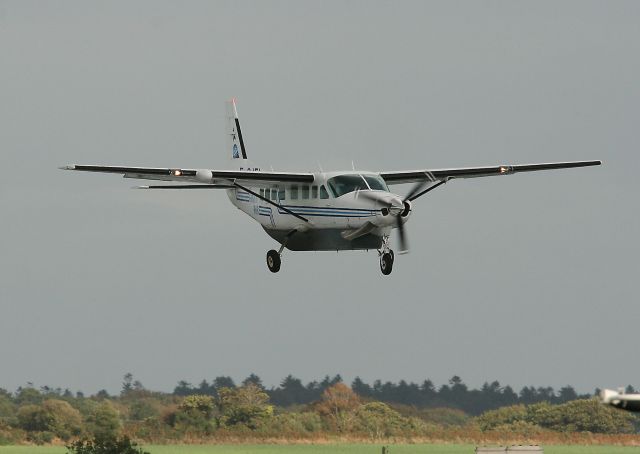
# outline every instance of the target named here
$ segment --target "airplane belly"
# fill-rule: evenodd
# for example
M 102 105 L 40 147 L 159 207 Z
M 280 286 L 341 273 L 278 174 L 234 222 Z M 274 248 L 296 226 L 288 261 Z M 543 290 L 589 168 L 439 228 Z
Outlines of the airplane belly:
M 341 228 L 315 228 L 304 232 L 298 232 L 290 237 L 286 244 L 286 248 L 293 251 L 326 251 L 349 250 L 360 250 L 379 249 L 382 244 L 382 238 L 374 234 L 367 234 L 350 241 L 343 238 L 342 233 L 345 230 Z M 282 244 L 290 230 L 278 230 L 269 228 L 263 224 L 263 227 L 267 234 L 277 241 Z

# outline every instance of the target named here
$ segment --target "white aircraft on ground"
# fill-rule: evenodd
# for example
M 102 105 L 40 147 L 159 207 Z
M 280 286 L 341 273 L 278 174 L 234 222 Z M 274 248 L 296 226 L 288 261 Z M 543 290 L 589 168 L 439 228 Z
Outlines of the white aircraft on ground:
M 264 171 L 249 163 L 234 99 L 227 104 L 228 128 L 228 152 L 238 164 L 238 170 L 225 170 L 84 165 L 71 165 L 60 168 L 68 170 L 122 174 L 126 178 L 179 182 L 179 185 L 163 185 L 139 186 L 140 189 L 225 189 L 232 204 L 258 222 L 268 234 L 281 245 L 279 249 L 267 252 L 267 265 L 271 272 L 279 272 L 283 248 L 296 251 L 378 250 L 381 272 L 386 275 L 391 273 L 395 256 L 389 245 L 391 229 L 398 228 L 400 253 L 408 251 L 404 225 L 410 218 L 415 200 L 452 179 L 505 175 L 522 172 L 601 165 L 601 161 L 583 161 L 459 168 L 372 172 L 368 171 L 346 171 L 299 173 Z M 391 193 L 388 186 L 413 182 L 413 188 L 404 196 Z

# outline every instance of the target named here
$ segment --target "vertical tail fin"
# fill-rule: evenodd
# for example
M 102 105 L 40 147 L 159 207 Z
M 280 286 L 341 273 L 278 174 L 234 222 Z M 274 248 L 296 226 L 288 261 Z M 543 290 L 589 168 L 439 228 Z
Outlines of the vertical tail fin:
M 246 150 L 239 121 L 238 116 L 235 98 L 231 99 L 233 100 L 227 102 L 227 120 L 228 124 L 227 128 L 228 132 L 228 151 L 233 159 L 239 159 L 245 162 L 239 165 L 246 165 L 247 157 Z

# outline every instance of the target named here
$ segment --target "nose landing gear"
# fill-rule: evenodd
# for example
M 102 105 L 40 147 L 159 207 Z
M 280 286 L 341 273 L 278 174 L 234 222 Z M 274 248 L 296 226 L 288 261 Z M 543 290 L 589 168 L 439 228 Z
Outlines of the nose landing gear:
M 380 268 L 383 275 L 389 275 L 392 271 L 394 260 L 394 252 L 389 247 L 389 236 L 385 235 L 383 238 L 383 247 L 381 251 L 379 251 L 380 261 Z
M 388 252 L 381 255 L 380 260 L 380 268 L 383 275 L 388 275 L 391 273 L 393 265 L 394 259 L 394 257 L 392 251 Z

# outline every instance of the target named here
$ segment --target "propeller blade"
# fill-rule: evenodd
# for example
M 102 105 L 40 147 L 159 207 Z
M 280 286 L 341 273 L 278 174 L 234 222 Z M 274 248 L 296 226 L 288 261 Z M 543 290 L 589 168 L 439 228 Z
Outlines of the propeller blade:
M 356 198 L 360 198 L 360 197 L 379 203 L 379 204 L 387 207 L 388 208 L 392 206 L 392 204 L 388 202 L 383 201 L 377 196 L 368 191 L 358 191 L 356 195 Z
M 397 226 L 399 237 L 399 254 L 403 254 L 409 252 L 406 236 L 404 228 L 404 224 L 400 215 L 396 217 Z

